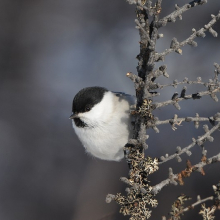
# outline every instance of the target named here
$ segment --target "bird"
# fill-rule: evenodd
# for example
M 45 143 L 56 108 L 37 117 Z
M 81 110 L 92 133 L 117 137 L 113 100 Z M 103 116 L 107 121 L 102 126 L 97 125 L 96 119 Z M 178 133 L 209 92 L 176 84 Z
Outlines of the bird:
M 75 132 L 84 147 L 86 152 L 94 157 L 104 160 L 113 161 L 120 161 L 124 157 L 124 153 L 123 149 L 125 145 L 132 136 L 133 127 L 132 126 L 131 106 L 135 105 L 135 98 L 134 96 L 119 92 L 114 92 L 102 87 L 94 86 L 96 87 L 87 87 L 80 90 L 73 99 L 72 106 L 72 113 L 70 117 L 72 121 L 72 125 Z

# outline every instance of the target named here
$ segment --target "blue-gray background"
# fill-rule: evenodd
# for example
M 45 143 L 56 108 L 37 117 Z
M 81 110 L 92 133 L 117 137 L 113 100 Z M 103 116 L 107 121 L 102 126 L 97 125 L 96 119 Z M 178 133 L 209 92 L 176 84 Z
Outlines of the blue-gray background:
M 124 75 L 129 71 L 136 73 L 137 60 L 135 58 L 139 50 L 139 38 L 138 31 L 134 28 L 135 10 L 134 5 L 130 5 L 124 0 L 37 0 L 0 0 L 0 122 L 0 220 L 76 220 L 129 219 L 118 214 L 119 207 L 114 202 L 110 204 L 105 204 L 105 197 L 107 193 L 124 192 L 125 185 L 118 180 L 122 176 L 127 176 L 127 164 L 123 161 L 119 163 L 102 161 L 91 157 L 85 154 L 84 150 L 72 129 L 71 122 L 68 118 L 71 112 L 72 97 L 82 88 L 88 86 L 103 86 L 115 91 L 121 91 L 134 94 L 133 83 Z M 206 38 L 197 39 L 198 47 L 194 48 L 187 46 L 183 48 L 183 55 L 172 54 L 167 57 L 164 63 L 168 65 L 168 72 L 171 79 L 160 78 L 159 82 L 167 84 L 176 78 L 182 81 L 185 76 L 193 80 L 199 75 L 206 81 L 213 76 L 213 62 L 220 62 L 220 38 L 213 38 L 208 32 Z M 191 178 L 186 180 L 184 186 L 168 186 L 156 197 L 160 200 L 158 211 L 154 210 L 152 219 L 160 219 L 169 212 L 172 203 L 181 192 L 193 197 L 193 203 L 197 195 L 208 196 L 213 194 L 211 186 L 220 180 L 219 163 L 205 168 L 206 176 L 202 176 L 198 173 L 193 174 Z M 159 31 L 164 34 L 164 38 L 158 41 L 157 50 L 161 52 L 168 48 L 171 40 L 175 36 L 180 42 L 189 36 L 192 28 L 199 29 L 211 19 L 210 14 L 217 14 L 220 9 L 220 1 L 209 1 L 207 5 L 197 7 L 183 14 L 183 21 L 169 24 Z M 158 157 L 166 153 L 174 153 L 177 145 L 183 147 L 191 143 L 191 138 L 203 134 L 202 125 L 197 131 L 192 124 L 184 124 L 174 132 L 169 125 L 162 126 L 159 134 L 149 130 L 150 137 L 148 141 L 149 149 L 146 153 L 154 157 Z M 215 103 L 210 97 L 205 97 L 200 100 L 179 103 L 182 108 L 179 112 L 172 106 L 157 110 L 154 114 L 162 119 L 171 118 L 175 112 L 180 116 L 194 116 L 196 112 L 200 112 L 201 116 L 210 116 L 219 111 L 219 103 Z M 168 167 L 173 166 L 175 173 L 185 168 L 185 162 L 178 164 L 175 160 L 160 168 L 159 172 L 151 176 L 152 186 L 168 176 Z M 162 7 L 162 17 L 173 11 L 175 3 L 182 5 L 188 1 L 172 1 L 164 0 Z M 215 133 L 215 143 L 207 143 L 208 156 L 215 155 L 219 150 L 219 133 Z M 163 89 L 161 97 L 157 100 L 169 100 L 174 92 L 181 92 L 181 87 Z M 193 163 L 198 163 L 201 157 L 201 149 L 196 145 L 190 158 Z M 188 86 L 188 94 L 198 92 L 205 88 Z M 192 213 L 197 213 L 198 209 L 186 215 L 185 218 L 197 218 Z M 220 32 L 220 23 L 216 23 L 214 29 Z M 183 155 L 183 161 L 189 158 Z

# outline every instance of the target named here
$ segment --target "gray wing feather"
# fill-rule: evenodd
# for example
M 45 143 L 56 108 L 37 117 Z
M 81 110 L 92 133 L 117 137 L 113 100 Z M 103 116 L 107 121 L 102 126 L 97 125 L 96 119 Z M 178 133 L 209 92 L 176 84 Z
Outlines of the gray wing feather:
M 127 94 L 122 92 L 114 92 L 113 90 L 113 92 L 116 96 L 120 98 L 121 96 L 122 99 L 126 99 L 130 104 L 130 105 L 134 105 L 136 102 L 136 97 L 132 95 Z

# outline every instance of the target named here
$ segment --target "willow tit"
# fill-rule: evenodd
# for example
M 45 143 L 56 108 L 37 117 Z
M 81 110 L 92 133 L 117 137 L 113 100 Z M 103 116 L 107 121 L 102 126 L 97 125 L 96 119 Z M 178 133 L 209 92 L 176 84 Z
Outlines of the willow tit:
M 124 155 L 123 150 L 124 145 L 128 142 L 129 138 L 131 138 L 132 131 L 130 111 L 130 106 L 135 104 L 135 97 L 122 93 L 112 92 L 104 88 L 100 87 L 89 87 L 81 90 L 76 94 L 73 100 L 72 109 L 72 114 L 70 117 L 75 132 L 85 148 L 87 152 L 95 157 L 106 160 L 118 161 L 122 159 Z

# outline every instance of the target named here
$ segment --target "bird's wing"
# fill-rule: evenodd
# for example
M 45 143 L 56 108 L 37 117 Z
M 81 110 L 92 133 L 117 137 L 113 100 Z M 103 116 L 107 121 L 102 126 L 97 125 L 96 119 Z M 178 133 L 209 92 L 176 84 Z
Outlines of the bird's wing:
M 136 97 L 132 95 L 127 94 L 122 92 L 114 92 L 113 90 L 113 92 L 116 96 L 120 98 L 121 96 L 122 99 L 126 99 L 130 104 L 131 105 L 135 105 L 136 103 Z
M 133 96 L 122 92 L 118 92 L 112 91 L 116 96 L 120 97 L 123 96 L 121 97 L 126 97 L 130 96 L 131 97 L 135 97 Z

